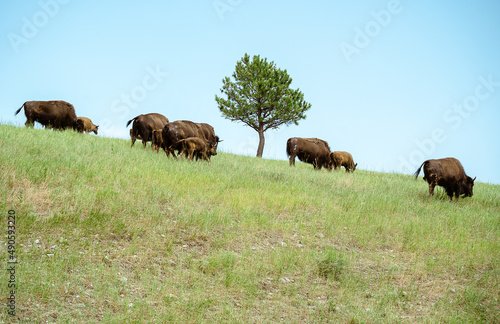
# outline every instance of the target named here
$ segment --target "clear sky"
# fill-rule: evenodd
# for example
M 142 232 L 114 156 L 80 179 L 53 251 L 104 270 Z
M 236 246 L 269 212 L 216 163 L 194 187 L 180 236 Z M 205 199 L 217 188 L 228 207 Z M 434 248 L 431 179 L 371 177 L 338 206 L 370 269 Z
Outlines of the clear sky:
M 453 156 L 461 160 L 467 174 L 481 181 L 500 184 L 500 1 L 433 1 L 429 0 L 333 1 L 194 0 L 190 1 L 107 1 L 41 0 L 37 1 L 0 1 L 0 122 L 24 126 L 25 114 L 14 115 L 15 110 L 28 100 L 66 100 L 74 105 L 77 115 L 88 117 L 100 126 L 99 136 L 130 138 L 125 122 L 140 114 L 154 112 L 162 113 L 172 121 L 183 119 L 210 123 L 223 141 L 218 148 L 222 151 L 255 156 L 259 137 L 254 130 L 222 118 L 214 97 L 220 93 L 223 77 L 232 75 L 236 63 L 246 53 L 264 57 L 289 73 L 293 80 L 291 88 L 299 88 L 312 106 L 305 119 L 294 125 L 267 132 L 264 158 L 286 160 L 286 140 L 291 137 L 317 137 L 328 141 L 332 150 L 350 151 L 361 169 L 388 172 L 413 173 L 425 159 Z

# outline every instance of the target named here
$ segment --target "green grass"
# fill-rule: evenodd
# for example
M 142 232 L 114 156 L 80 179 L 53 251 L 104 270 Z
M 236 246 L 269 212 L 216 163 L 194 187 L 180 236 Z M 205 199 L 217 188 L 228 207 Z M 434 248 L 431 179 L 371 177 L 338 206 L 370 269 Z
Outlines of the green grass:
M 220 152 L 211 163 L 169 159 L 139 145 L 130 148 L 130 142 L 65 131 L 61 132 L 0 125 L 1 208 L 5 215 L 3 223 L 6 231 L 7 210 L 15 209 L 17 217 L 17 320 L 24 322 L 151 322 L 190 323 L 235 322 L 239 323 L 310 322 L 354 323 L 419 322 L 499 322 L 500 186 L 481 183 L 475 184 L 473 197 L 450 202 L 442 189 L 437 187 L 435 196 L 428 200 L 427 184 L 410 176 L 357 170 L 352 175 L 344 172 L 314 171 L 311 165 L 297 163 L 294 169 L 287 162 L 240 156 Z M 7 298 L 7 277 L 5 273 L 0 290 L 2 298 Z M 0 312 L 0 320 L 12 321 L 5 307 Z

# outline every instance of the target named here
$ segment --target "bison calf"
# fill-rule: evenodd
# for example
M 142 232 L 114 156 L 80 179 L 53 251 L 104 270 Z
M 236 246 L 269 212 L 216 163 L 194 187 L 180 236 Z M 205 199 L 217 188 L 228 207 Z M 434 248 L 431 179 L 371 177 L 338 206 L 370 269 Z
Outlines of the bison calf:
M 336 170 L 337 168 L 341 168 L 342 166 L 345 168 L 346 172 L 354 172 L 358 163 L 354 164 L 353 158 L 351 154 L 347 152 L 341 151 L 335 151 L 330 153 L 330 158 L 333 164 L 333 168 Z
M 475 178 L 473 179 L 466 175 L 462 165 L 456 158 L 444 158 L 442 159 L 433 159 L 424 161 L 417 171 L 414 174 L 416 180 L 422 167 L 424 168 L 424 177 L 423 179 L 429 183 L 429 198 L 434 195 L 434 187 L 437 185 L 444 187 L 448 196 L 450 201 L 452 201 L 453 194 L 458 199 L 460 195 L 464 194 L 465 197 L 473 197 L 473 189 Z
M 210 155 L 217 155 L 216 149 L 213 144 L 208 143 L 203 139 L 199 137 L 191 137 L 184 139 L 180 140 L 175 144 L 181 146 L 181 155 L 186 155 L 191 162 L 195 153 L 197 161 L 199 157 L 205 158 L 210 164 Z
M 81 134 L 82 133 L 85 131 L 87 133 L 94 132 L 97 136 L 98 132 L 98 125 L 94 125 L 90 118 L 82 117 L 77 117 L 79 125 L 78 130 Z
M 215 151 L 216 151 L 218 143 L 222 141 L 215 134 L 214 129 L 211 125 L 204 123 L 196 123 L 186 120 L 182 120 L 169 123 L 164 126 L 162 132 L 164 149 L 168 157 L 171 152 L 175 159 L 177 157 L 174 151 L 178 150 L 178 155 L 182 150 L 182 148 L 179 141 L 191 137 L 198 137 L 206 140 Z

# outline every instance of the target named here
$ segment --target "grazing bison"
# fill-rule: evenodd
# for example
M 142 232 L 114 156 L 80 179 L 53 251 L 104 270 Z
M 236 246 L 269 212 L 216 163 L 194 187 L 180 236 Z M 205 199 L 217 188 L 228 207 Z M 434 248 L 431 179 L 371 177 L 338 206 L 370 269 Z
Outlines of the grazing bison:
M 151 113 L 147 114 L 142 114 L 133 118 L 127 122 L 126 127 L 128 127 L 133 120 L 132 128 L 130 132 L 131 138 L 131 148 L 137 139 L 141 139 L 145 149 L 148 141 L 152 141 L 153 130 L 157 129 L 161 129 L 170 121 L 166 117 L 161 114 L 157 113 Z
M 24 107 L 26 118 L 25 126 L 29 127 L 33 127 L 35 121 L 38 122 L 44 126 L 59 130 L 61 129 L 72 128 L 76 131 L 80 126 L 73 105 L 64 101 L 57 100 L 55 101 L 26 101 L 15 113 L 16 116 L 21 110 Z
M 182 154 L 182 145 L 178 141 L 191 137 L 198 137 L 203 139 L 216 151 L 218 144 L 221 140 L 215 134 L 214 129 L 211 125 L 204 123 L 195 123 L 191 121 L 183 120 L 179 121 L 176 121 L 169 123 L 163 127 L 162 133 L 163 147 L 168 157 L 171 152 L 174 157 L 176 157 L 175 150 Z
M 316 170 L 324 167 L 330 170 L 332 169 L 332 165 L 330 157 L 330 149 L 328 143 L 323 140 L 315 138 L 305 138 L 293 137 L 287 140 L 287 144 L 286 151 L 289 158 L 290 166 L 295 166 L 295 157 L 298 157 L 300 161 L 312 164 Z
M 424 177 L 423 179 L 429 183 L 429 198 L 434 195 L 434 187 L 437 185 L 444 187 L 451 202 L 454 193 L 456 198 L 463 194 L 467 197 L 473 197 L 473 186 L 476 178 L 473 179 L 466 175 L 462 165 L 456 158 L 444 158 L 442 159 L 433 159 L 424 161 L 417 171 L 414 173 L 416 180 L 423 165 L 424 169 Z
M 179 140 L 176 144 L 182 147 L 181 151 L 183 152 L 181 154 L 187 155 L 188 160 L 192 161 L 194 154 L 196 154 L 196 162 L 199 157 L 204 157 L 206 161 L 210 163 L 210 155 L 217 155 L 215 146 L 207 142 L 204 138 L 196 137 L 190 137 L 183 139 Z
M 353 158 L 351 154 L 347 152 L 341 151 L 335 151 L 330 153 L 330 158 L 334 167 L 335 171 L 338 167 L 339 169 L 343 166 L 345 168 L 346 172 L 354 172 L 358 163 L 354 164 Z
M 98 125 L 94 125 L 92 121 L 88 118 L 84 117 L 77 117 L 78 121 L 79 121 L 79 125 L 81 125 L 78 130 L 79 132 L 83 133 L 84 131 L 87 133 L 94 132 L 97 136 L 98 132 Z

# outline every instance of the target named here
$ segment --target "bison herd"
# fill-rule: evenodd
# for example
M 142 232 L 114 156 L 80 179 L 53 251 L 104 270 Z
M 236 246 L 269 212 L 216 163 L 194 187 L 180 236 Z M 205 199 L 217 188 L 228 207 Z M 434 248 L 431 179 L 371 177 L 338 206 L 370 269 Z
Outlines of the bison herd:
M 171 154 L 175 158 L 185 156 L 191 161 L 195 157 L 197 161 L 200 157 L 210 163 L 210 157 L 217 154 L 217 147 L 220 140 L 211 125 L 184 120 L 171 122 L 164 116 L 158 113 L 140 114 L 127 122 L 126 127 L 133 123 L 130 132 L 132 147 L 137 139 L 142 141 L 144 148 L 149 140 L 153 150 L 163 149 L 167 156 Z M 64 101 L 27 101 L 15 112 L 15 116 L 24 108 L 27 120 L 25 126 L 33 126 L 35 121 L 46 127 L 58 130 L 70 128 L 81 133 L 86 132 L 98 133 L 98 126 L 94 125 L 90 119 L 85 117 L 77 117 L 73 105 Z M 295 160 L 296 156 L 300 161 L 311 164 L 317 170 L 323 168 L 334 170 L 344 167 L 347 172 L 355 172 L 356 166 L 350 153 L 341 151 L 331 151 L 327 142 L 317 138 L 309 138 L 291 137 L 286 144 L 286 150 L 290 166 L 295 166 Z M 466 197 L 472 197 L 475 178 L 467 176 L 460 162 L 455 157 L 424 161 L 414 175 L 416 179 L 423 166 L 424 169 L 424 180 L 429 183 L 429 197 L 433 197 L 435 185 L 444 187 L 451 202 L 453 195 L 457 198 L 462 195 Z
M 132 127 L 130 133 L 132 143 L 132 147 L 137 139 L 141 139 L 144 147 L 146 147 L 147 142 L 151 140 L 151 147 L 158 152 L 161 147 L 168 157 L 171 153 L 174 158 L 178 157 L 175 152 L 181 156 L 186 156 L 191 161 L 193 157 L 202 158 L 209 162 L 212 155 L 216 155 L 217 146 L 221 140 L 215 134 L 214 128 L 210 125 L 205 123 L 197 123 L 185 120 L 179 121 L 169 122 L 168 118 L 158 113 L 151 113 L 137 116 L 126 123 L 127 128 L 132 122 Z

